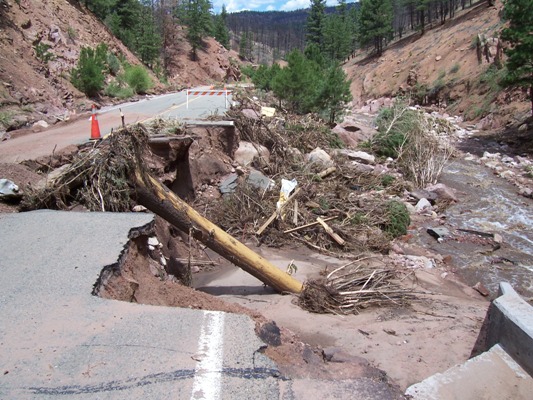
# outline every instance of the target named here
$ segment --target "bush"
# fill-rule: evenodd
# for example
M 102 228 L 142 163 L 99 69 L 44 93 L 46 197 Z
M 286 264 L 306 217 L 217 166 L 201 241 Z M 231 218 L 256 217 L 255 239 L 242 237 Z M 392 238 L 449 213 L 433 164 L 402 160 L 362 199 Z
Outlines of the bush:
M 71 82 L 76 88 L 84 93 L 89 97 L 94 97 L 103 89 L 105 78 L 104 72 L 106 63 L 107 46 L 105 44 L 101 44 L 95 49 L 87 47 L 82 47 L 76 68 L 73 69 L 71 73 Z
M 135 93 L 139 94 L 143 94 L 147 92 L 147 90 L 151 88 L 152 84 L 151 80 L 145 68 L 139 65 L 127 67 L 125 73 L 125 80 Z
M 457 64 L 454 64 L 450 70 L 450 74 L 451 73 L 453 74 L 458 72 L 460 68 L 460 64 L 459 63 L 455 63 Z
M 410 223 L 410 218 L 409 213 L 405 205 L 399 201 L 391 200 L 386 205 L 386 209 L 387 221 L 382 227 L 382 229 L 394 238 L 400 236 L 407 234 L 407 228 Z
M 129 86 L 125 87 L 121 86 L 118 82 L 112 82 L 105 88 L 104 93 L 107 96 L 112 97 L 120 99 L 125 99 L 133 96 L 134 94 L 134 90 L 130 87 Z
M 39 42 L 34 46 L 34 50 L 37 58 L 42 62 L 46 64 L 47 63 L 55 58 L 55 56 L 48 50 L 52 47 L 50 45 Z
M 111 75 L 116 76 L 120 70 L 121 66 L 121 64 L 118 58 L 113 53 L 109 52 L 107 55 L 107 63 L 108 69 Z

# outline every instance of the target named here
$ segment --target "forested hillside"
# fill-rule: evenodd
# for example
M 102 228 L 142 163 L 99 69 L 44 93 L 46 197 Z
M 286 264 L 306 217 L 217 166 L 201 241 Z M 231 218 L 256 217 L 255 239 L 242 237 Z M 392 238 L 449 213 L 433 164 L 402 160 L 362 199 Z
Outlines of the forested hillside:
M 323 10 L 324 20 L 318 22 L 326 32 L 324 39 L 331 48 L 339 48 L 343 56 L 347 57 L 358 47 L 375 46 L 377 52 L 381 52 L 384 44 L 395 39 L 400 39 L 408 32 L 423 32 L 429 27 L 444 23 L 448 19 L 453 18 L 458 10 L 464 10 L 486 0 L 366 0 L 348 3 L 344 0 L 340 0 L 337 7 L 325 7 L 325 0 L 310 0 L 310 9 L 286 12 L 272 11 L 259 12 L 247 11 L 232 13 L 227 16 L 227 24 L 234 38 L 233 48 L 241 50 L 244 56 L 258 63 L 267 62 L 281 58 L 293 49 L 304 50 L 306 43 L 306 37 L 309 33 L 308 19 L 317 8 Z M 380 30 L 378 40 L 373 34 Z M 253 45 L 247 44 L 252 41 Z

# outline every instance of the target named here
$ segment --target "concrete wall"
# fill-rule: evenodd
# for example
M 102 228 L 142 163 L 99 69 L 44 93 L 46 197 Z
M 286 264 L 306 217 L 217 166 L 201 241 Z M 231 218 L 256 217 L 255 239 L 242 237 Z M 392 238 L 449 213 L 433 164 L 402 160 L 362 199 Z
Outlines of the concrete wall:
M 494 345 L 499 343 L 505 350 L 519 364 L 533 377 L 533 307 L 523 300 L 508 283 L 500 282 L 499 297 L 494 300 L 489 310 L 486 343 L 486 351 Z

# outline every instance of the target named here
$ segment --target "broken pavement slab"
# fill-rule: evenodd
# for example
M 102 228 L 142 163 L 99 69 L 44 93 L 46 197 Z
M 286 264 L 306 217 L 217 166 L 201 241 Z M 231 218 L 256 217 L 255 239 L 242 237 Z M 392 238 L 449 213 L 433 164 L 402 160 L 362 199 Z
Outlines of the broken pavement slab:
M 92 295 L 93 288 L 104 266 L 115 264 L 133 234 L 151 235 L 152 214 L 84 213 L 49 211 L 34 211 L 20 214 L 0 214 L 0 247 L 6 250 L 0 260 L 2 279 L 0 285 L 0 398 L 22 398 L 41 399 L 61 396 L 70 399 L 178 398 L 257 399 L 308 399 L 317 387 L 324 393 L 334 393 L 337 399 L 402 399 L 398 390 L 385 382 L 364 378 L 339 382 L 305 378 L 291 379 L 281 376 L 275 364 L 260 351 L 265 345 L 255 334 L 253 321 L 247 316 L 218 312 L 136 304 L 104 299 Z
M 247 316 L 206 311 L 143 305 L 103 299 L 90 294 L 103 267 L 116 263 L 128 240 L 128 236 L 134 227 L 150 228 L 154 216 L 148 214 L 87 213 L 37 211 L 25 213 L 1 215 L 0 247 L 4 249 L 0 264 L 3 278 L 0 282 L 0 358 L 0 398 L 47 398 L 61 395 L 71 398 L 154 398 L 190 398 L 198 376 L 197 369 L 202 367 L 201 360 L 209 356 L 198 339 L 207 328 L 203 322 L 218 316 L 223 319 L 220 343 L 225 357 L 218 362 L 222 370 L 218 378 L 225 394 L 222 398 L 267 398 L 265 393 L 275 394 L 278 389 L 276 366 L 257 350 L 265 345 L 254 335 L 254 322 Z

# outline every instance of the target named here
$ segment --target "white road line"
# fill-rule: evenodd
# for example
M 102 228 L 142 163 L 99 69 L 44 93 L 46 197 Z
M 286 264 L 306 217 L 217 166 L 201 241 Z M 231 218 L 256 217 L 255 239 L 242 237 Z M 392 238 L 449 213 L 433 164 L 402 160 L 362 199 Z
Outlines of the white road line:
M 191 400 L 218 400 L 220 397 L 223 360 L 224 313 L 215 311 L 203 311 L 204 316 L 198 343 L 198 352 L 199 360 L 196 365 Z

